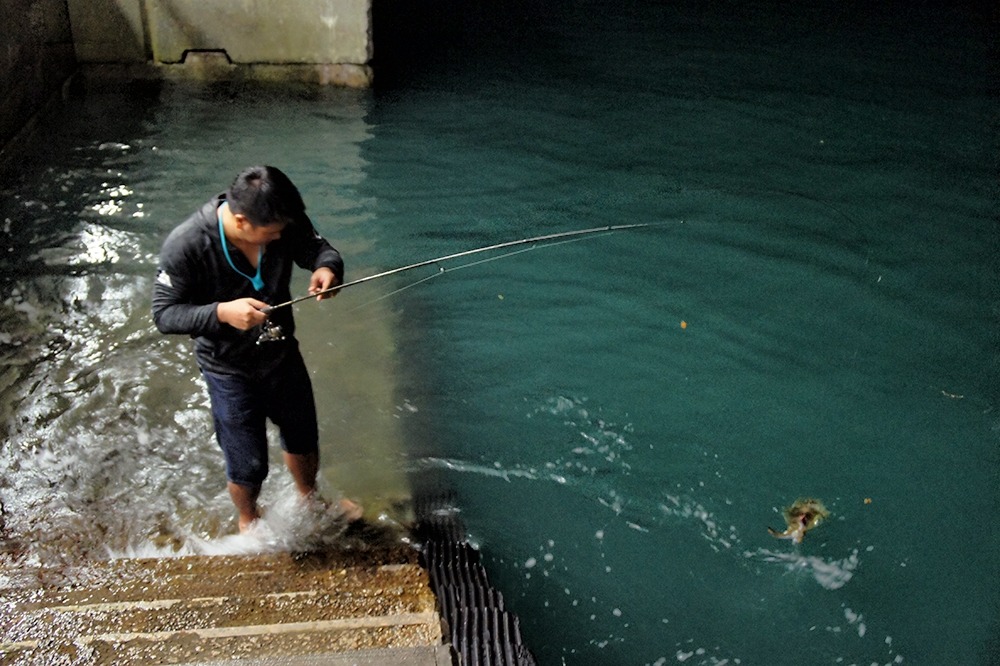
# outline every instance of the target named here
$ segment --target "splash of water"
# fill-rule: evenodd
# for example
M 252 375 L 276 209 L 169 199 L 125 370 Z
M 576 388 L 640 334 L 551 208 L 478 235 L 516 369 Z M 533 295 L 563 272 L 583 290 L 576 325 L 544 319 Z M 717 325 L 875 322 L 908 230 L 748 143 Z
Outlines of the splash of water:
M 778 552 L 765 549 L 761 549 L 755 552 L 746 552 L 745 556 L 749 559 L 759 559 L 766 562 L 781 564 L 790 572 L 804 571 L 810 574 L 826 590 L 836 590 L 845 586 L 853 577 L 860 564 L 859 551 L 855 548 L 845 557 L 841 559 L 826 559 L 816 556 L 807 556 L 795 551 L 789 552 Z
M 145 557 L 176 557 L 190 555 L 244 555 L 280 552 L 309 552 L 333 546 L 342 539 L 349 525 L 338 509 L 322 501 L 301 499 L 292 489 L 286 489 L 247 533 L 226 535 L 215 538 L 207 538 L 189 531 L 176 535 L 173 543 L 166 544 L 149 541 L 130 545 L 121 550 L 108 549 L 109 559 Z

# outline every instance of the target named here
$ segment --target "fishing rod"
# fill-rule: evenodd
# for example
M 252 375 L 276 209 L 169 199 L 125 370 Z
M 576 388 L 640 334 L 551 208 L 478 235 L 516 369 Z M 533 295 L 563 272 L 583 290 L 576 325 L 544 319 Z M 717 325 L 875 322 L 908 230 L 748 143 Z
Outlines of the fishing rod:
M 500 243 L 459 252 L 411 264 L 361 278 L 278 304 L 260 309 L 263 313 L 268 314 L 285 307 L 326 294 L 336 292 L 363 283 L 423 267 L 477 254 L 518 246 L 602 233 L 608 233 L 654 226 L 661 223 L 654 222 L 606 226 L 576 230 L 538 236 Z M 449 269 L 441 267 L 440 272 L 445 272 Z

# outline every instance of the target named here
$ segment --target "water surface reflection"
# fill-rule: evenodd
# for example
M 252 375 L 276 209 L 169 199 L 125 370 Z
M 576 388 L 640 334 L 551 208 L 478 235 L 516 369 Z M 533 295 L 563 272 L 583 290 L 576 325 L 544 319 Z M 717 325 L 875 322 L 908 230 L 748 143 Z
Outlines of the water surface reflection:
M 266 87 L 251 91 L 226 86 L 204 89 L 168 86 L 148 99 L 96 94 L 78 100 L 49 120 L 54 136 L 28 159 L 18 180 L 4 188 L 1 214 L 5 253 L 0 258 L 0 396 L 8 436 L 1 452 L 5 552 L 24 561 L 47 564 L 127 553 L 164 554 L 276 546 L 290 535 L 282 508 L 291 494 L 290 480 L 275 471 L 265 485 L 264 500 L 273 504 L 273 538 L 249 544 L 220 540 L 234 529 L 207 406 L 208 401 L 185 338 L 160 336 L 149 317 L 149 295 L 156 256 L 165 233 L 249 163 L 280 162 L 299 184 L 315 223 L 350 259 L 349 271 L 362 267 L 371 241 L 354 189 L 363 176 L 357 145 L 368 136 L 361 93 Z M 391 314 L 367 305 L 365 328 L 353 326 L 334 309 L 308 304 L 297 313 L 322 417 L 325 490 L 333 497 L 343 491 L 363 499 L 376 517 L 403 508 L 409 492 L 399 459 Z M 288 121 L 288 113 L 302 113 L 310 132 Z M 305 277 L 293 290 L 305 291 Z M 351 306 L 346 295 L 335 303 Z

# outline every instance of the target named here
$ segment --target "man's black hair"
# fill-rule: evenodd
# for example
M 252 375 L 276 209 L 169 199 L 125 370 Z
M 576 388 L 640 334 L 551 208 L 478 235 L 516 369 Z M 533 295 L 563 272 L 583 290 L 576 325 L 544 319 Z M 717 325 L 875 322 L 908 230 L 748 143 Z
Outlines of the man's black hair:
M 305 212 L 305 205 L 298 190 L 286 174 L 274 166 L 254 166 L 246 169 L 237 176 L 227 192 L 227 200 L 231 211 L 235 214 L 243 214 L 254 226 L 262 226 L 279 223 L 289 223 L 300 217 Z

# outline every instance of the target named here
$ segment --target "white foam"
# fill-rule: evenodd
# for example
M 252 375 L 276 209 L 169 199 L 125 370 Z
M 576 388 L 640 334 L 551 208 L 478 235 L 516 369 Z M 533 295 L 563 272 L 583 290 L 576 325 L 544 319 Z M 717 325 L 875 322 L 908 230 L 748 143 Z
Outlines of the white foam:
M 108 552 L 110 559 L 146 557 L 162 558 L 192 555 L 241 555 L 310 550 L 335 543 L 342 535 L 348 524 L 338 516 L 337 509 L 329 508 L 319 502 L 302 500 L 294 493 L 286 493 L 281 496 L 273 506 L 268 507 L 263 517 L 257 521 L 247 533 L 226 535 L 214 538 L 206 538 L 192 534 L 182 535 L 181 545 L 158 546 L 150 541 L 131 545 L 122 550 Z
M 854 549 L 847 557 L 837 560 L 827 560 L 817 556 L 805 556 L 795 551 L 787 552 L 776 552 L 765 549 L 761 549 L 755 552 L 747 552 L 744 556 L 784 565 L 788 571 L 806 571 L 812 574 L 813 578 L 825 589 L 834 590 L 841 588 L 851 580 L 860 562 L 858 549 Z

